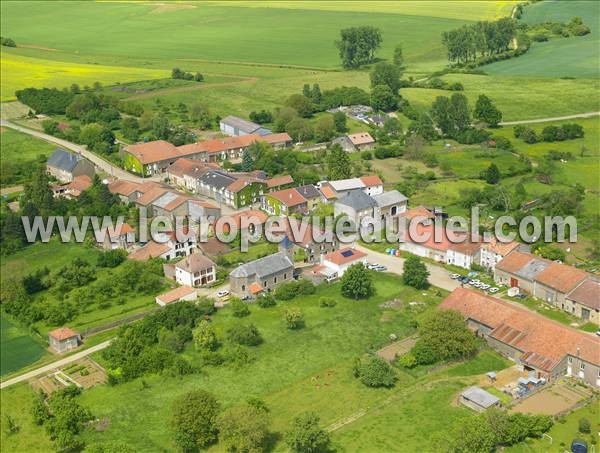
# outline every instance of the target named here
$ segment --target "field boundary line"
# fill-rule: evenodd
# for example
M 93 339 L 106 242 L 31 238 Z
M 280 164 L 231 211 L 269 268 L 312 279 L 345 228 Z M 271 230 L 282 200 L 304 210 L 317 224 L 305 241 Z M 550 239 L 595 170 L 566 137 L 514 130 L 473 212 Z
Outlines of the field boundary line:
M 596 111 L 594 112 L 588 112 L 569 115 L 556 117 L 550 117 L 535 119 L 530 119 L 504 122 L 500 122 L 499 125 L 504 126 L 516 125 L 523 124 L 529 124 L 559 121 L 574 119 L 583 118 L 589 118 L 597 116 L 600 116 L 600 111 Z

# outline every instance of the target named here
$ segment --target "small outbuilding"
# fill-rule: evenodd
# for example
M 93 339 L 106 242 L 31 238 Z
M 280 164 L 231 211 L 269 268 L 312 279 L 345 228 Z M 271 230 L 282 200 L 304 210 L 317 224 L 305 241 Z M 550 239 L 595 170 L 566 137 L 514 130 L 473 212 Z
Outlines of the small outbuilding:
M 183 285 L 175 288 L 163 294 L 156 296 L 155 300 L 158 305 L 163 306 L 182 301 L 189 301 L 197 299 L 197 290 L 187 285 Z
M 50 348 L 56 352 L 62 354 L 78 347 L 81 340 L 81 337 L 79 333 L 67 327 L 62 327 L 49 332 L 48 337 Z
M 482 412 L 494 406 L 499 406 L 500 402 L 499 398 L 484 390 L 478 387 L 473 386 L 468 388 L 462 392 L 459 399 L 462 404 L 478 412 Z

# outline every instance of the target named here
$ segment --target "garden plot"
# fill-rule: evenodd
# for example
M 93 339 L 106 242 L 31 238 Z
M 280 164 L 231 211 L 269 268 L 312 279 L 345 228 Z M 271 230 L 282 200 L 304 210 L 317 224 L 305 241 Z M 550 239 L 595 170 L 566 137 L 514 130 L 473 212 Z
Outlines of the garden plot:
M 551 415 L 555 415 L 571 409 L 580 402 L 588 398 L 592 395 L 592 391 L 585 387 L 574 384 L 567 380 L 562 380 L 553 385 L 538 392 L 515 405 L 511 410 L 514 412 L 540 414 Z
M 49 395 L 54 392 L 70 385 L 75 385 L 83 389 L 87 389 L 99 384 L 106 383 L 106 374 L 103 368 L 90 358 L 86 357 L 62 368 L 54 371 L 31 382 L 32 386 L 36 392 L 40 390 Z

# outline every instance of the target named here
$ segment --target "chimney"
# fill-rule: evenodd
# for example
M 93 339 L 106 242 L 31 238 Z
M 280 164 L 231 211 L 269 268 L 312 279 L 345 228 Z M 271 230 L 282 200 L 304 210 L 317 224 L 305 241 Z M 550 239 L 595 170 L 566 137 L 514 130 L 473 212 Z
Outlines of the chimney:
M 577 357 L 580 357 L 580 349 L 581 348 L 577 347 Z

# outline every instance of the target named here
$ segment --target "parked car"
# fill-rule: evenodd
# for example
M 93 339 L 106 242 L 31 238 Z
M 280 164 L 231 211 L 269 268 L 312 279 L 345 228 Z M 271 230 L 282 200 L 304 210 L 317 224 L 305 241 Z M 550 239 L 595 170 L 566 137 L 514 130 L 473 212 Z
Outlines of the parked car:
M 467 283 L 469 282 L 469 278 L 467 277 L 462 277 L 458 279 L 461 283 Z
M 524 294 L 517 294 L 515 297 L 519 299 L 525 299 L 526 297 L 526 295 Z
M 486 283 L 480 285 L 480 287 L 481 289 L 486 290 L 491 287 L 490 286 L 489 284 L 484 284 Z
M 222 298 L 223 298 L 229 295 L 231 293 L 227 290 L 219 290 L 216 294 L 217 297 Z
M 499 288 L 495 287 L 493 287 L 489 289 L 490 294 L 491 293 L 495 293 L 499 291 Z
M 242 301 L 249 301 L 253 299 L 253 297 L 249 295 L 246 295 L 241 298 Z
M 456 279 L 455 280 L 460 278 L 461 276 L 458 274 L 454 273 L 450 275 L 451 280 L 452 279 Z
M 477 282 L 475 280 L 471 280 L 467 282 L 469 283 L 467 284 L 471 285 L 475 285 Z
M 387 271 L 387 267 L 383 265 L 380 265 L 374 268 L 374 270 L 378 272 L 382 272 Z
M 367 268 L 371 270 L 373 270 L 377 268 L 378 266 L 379 268 L 379 264 L 375 263 L 370 263 L 372 264 L 368 264 Z

